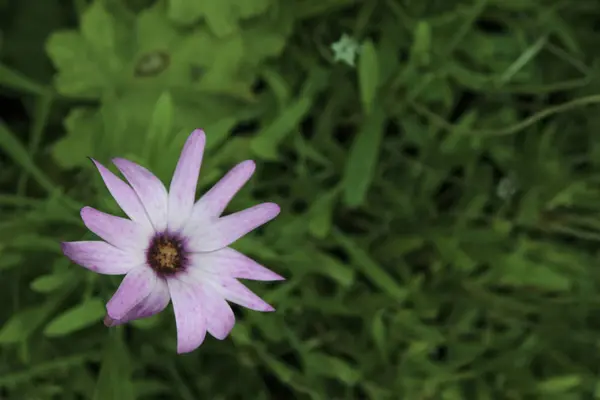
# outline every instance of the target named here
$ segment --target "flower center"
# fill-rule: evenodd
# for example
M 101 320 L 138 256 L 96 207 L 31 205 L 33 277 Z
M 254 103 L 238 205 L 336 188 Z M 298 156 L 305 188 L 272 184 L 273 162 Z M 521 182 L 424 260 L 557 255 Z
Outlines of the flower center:
M 155 236 L 152 240 L 147 252 L 147 264 L 159 274 L 168 275 L 173 274 L 183 269 L 187 260 L 186 254 L 182 240 L 176 236 L 167 233 L 163 233 Z

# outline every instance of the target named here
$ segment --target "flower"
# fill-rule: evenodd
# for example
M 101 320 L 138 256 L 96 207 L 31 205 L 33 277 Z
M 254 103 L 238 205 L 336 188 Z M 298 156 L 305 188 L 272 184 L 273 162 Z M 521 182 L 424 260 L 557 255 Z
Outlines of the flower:
M 360 44 L 354 39 L 346 34 L 343 34 L 337 42 L 333 43 L 330 47 L 334 54 L 334 62 L 343 62 L 352 67 L 356 66 L 355 65 L 355 61 L 356 57 L 360 50 Z
M 107 214 L 90 207 L 80 210 L 84 225 L 104 241 L 62 242 L 63 253 L 75 263 L 100 274 L 125 276 L 116 292 L 106 305 L 107 313 L 104 325 L 113 326 L 160 313 L 172 300 L 177 329 L 177 353 L 192 352 L 203 343 L 207 332 L 221 341 L 228 335 L 236 321 L 228 301 L 254 310 L 266 312 L 275 310 L 237 280 L 239 279 L 270 281 L 285 279 L 228 246 L 249 232 L 276 217 L 281 210 L 275 203 L 265 203 L 222 217 L 222 213 L 232 198 L 250 178 L 255 169 L 254 161 L 245 161 L 237 165 L 195 203 L 195 193 L 206 139 L 203 130 L 194 130 L 185 143 L 168 191 L 160 180 L 147 169 L 121 157 L 112 160 L 129 184 L 119 178 L 98 162 L 92 159 L 109 191 L 129 219 Z

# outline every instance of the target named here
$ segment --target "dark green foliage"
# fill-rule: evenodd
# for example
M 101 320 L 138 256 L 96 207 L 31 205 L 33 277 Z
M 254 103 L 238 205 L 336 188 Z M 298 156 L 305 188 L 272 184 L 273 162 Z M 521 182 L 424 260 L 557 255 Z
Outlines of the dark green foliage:
M 515 399 L 600 399 L 600 313 L 598 245 L 600 241 L 600 6 L 597 1 L 521 0 L 248 0 L 244 1 L 146 0 L 0 1 L 0 399 L 30 400 L 231 399 L 402 399 L 406 400 Z M 193 128 L 204 128 L 209 139 L 200 183 L 203 192 L 238 161 L 256 159 L 258 173 L 232 203 L 230 212 L 264 201 L 276 201 L 284 212 L 275 220 L 234 246 L 289 279 L 282 283 L 249 285 L 278 309 L 269 315 L 240 309 L 232 335 L 222 342 L 209 338 L 195 353 L 177 356 L 172 311 L 111 330 L 102 326 L 103 306 L 117 287 L 120 278 L 95 275 L 70 263 L 60 252 L 59 241 L 91 238 L 77 215 L 83 205 L 120 213 L 87 157 L 106 163 L 113 157 L 126 157 L 146 165 L 165 181 L 170 178 L 185 138 Z

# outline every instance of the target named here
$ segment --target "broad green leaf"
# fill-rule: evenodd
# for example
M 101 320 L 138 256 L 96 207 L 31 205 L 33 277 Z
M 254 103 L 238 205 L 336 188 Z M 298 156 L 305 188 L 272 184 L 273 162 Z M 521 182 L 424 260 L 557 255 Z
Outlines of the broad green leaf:
M 39 234 L 29 232 L 21 234 L 15 235 L 9 240 L 7 244 L 11 247 L 16 249 L 29 250 L 40 250 L 62 254 L 59 244 L 54 238 L 44 237 L 39 235 Z
M 207 136 L 206 150 L 209 150 L 215 148 L 224 143 L 228 136 L 232 131 L 238 121 L 234 116 L 230 116 L 219 120 L 205 127 L 205 131 Z
M 311 97 L 302 97 L 287 107 L 257 136 L 252 140 L 251 145 L 253 151 L 262 158 L 272 160 L 278 159 L 278 147 L 283 140 L 296 128 L 302 119 L 309 111 L 313 101 Z
M 227 1 L 215 2 L 204 2 L 202 5 L 203 8 L 202 13 L 206 21 L 212 32 L 219 36 L 225 36 L 234 33 L 237 29 L 236 10 L 228 6 Z M 253 0 L 250 0 L 248 2 L 252 4 Z
M 317 251 L 313 251 L 311 257 L 306 258 L 304 261 L 307 265 L 313 265 L 318 272 L 333 279 L 341 286 L 345 288 L 350 288 L 355 283 L 356 275 L 355 270 L 346 264 L 340 262 L 335 258 L 330 256 L 325 253 Z M 310 267 L 307 266 L 308 271 Z
M 411 63 L 415 63 L 419 66 L 427 66 L 430 62 L 430 57 L 432 41 L 431 34 L 431 28 L 428 22 L 424 21 L 420 21 L 415 27 L 413 43 L 411 49 L 411 56 L 410 54 Z
M 425 242 L 423 237 L 415 235 L 399 235 L 397 236 L 389 237 L 384 239 L 380 244 L 379 249 L 381 252 L 383 254 L 391 256 L 404 255 L 423 247 Z
M 236 324 L 234 328 L 231 333 L 231 337 L 234 343 L 241 345 L 251 345 L 252 341 L 249 331 L 247 327 L 241 324 Z
M 372 113 L 366 116 L 359 131 L 355 137 L 346 162 L 343 178 L 344 199 L 346 204 L 351 207 L 356 207 L 364 203 L 369 188 L 373 180 L 378 160 L 381 143 L 384 133 L 384 125 L 386 116 L 383 110 L 379 108 L 375 108 Z
M 355 385 L 361 378 L 361 373 L 351 366 L 351 364 L 339 358 L 324 354 L 318 353 L 305 355 L 305 363 L 307 371 L 311 374 L 315 374 L 335 378 L 347 385 Z
M 383 320 L 384 316 L 384 310 L 380 310 L 373 316 L 371 326 L 371 333 L 376 347 L 379 352 L 382 359 L 388 362 L 389 358 L 389 351 L 387 345 L 387 332 L 385 324 Z
M 404 302 L 408 293 L 407 289 L 401 286 L 398 280 L 392 276 L 372 259 L 368 253 L 348 237 L 338 231 L 334 231 L 335 240 L 348 252 L 355 266 L 360 267 L 360 272 L 371 281 L 375 285 L 397 302 Z
M 115 48 L 115 33 L 113 17 L 107 12 L 102 1 L 94 0 L 82 16 L 81 21 L 81 32 L 83 37 L 99 55 L 105 54 L 108 55 L 113 53 Z
M 512 286 L 523 287 L 533 287 L 546 290 L 566 291 L 570 289 L 572 283 L 570 279 L 556 270 L 550 265 L 529 260 L 527 257 L 518 253 L 514 253 L 498 261 L 496 267 L 496 271 L 499 275 L 497 279 L 498 283 Z
M 311 234 L 318 238 L 323 239 L 328 235 L 331 229 L 332 219 L 332 215 L 339 192 L 337 189 L 321 195 L 311 206 L 308 212 L 309 219 L 308 222 L 308 228 Z
M 44 275 L 37 278 L 31 282 L 30 287 L 32 290 L 41 293 L 48 293 L 52 292 L 66 284 L 72 275 L 68 273 L 56 273 L 54 274 Z
M 168 137 L 171 132 L 173 126 L 174 110 L 173 100 L 169 92 L 164 92 L 158 99 L 151 118 L 149 127 L 147 132 L 146 141 L 144 145 L 145 152 L 144 159 L 150 159 L 151 154 L 159 154 L 164 153 L 164 149 L 168 144 Z
M 0 343 L 13 343 L 27 340 L 58 308 L 62 303 L 71 293 L 74 286 L 70 285 L 62 290 L 57 292 L 52 296 L 47 297 L 43 304 L 17 311 L 0 327 Z
M 292 90 L 289 84 L 280 73 L 273 69 L 268 67 L 267 67 L 262 71 L 261 76 L 265 81 L 273 93 L 277 101 L 278 105 L 282 108 L 291 100 L 292 94 Z
M 21 310 L 11 315 L 11 317 L 5 322 L 4 322 L 0 328 L 0 344 L 17 343 L 27 339 L 33 330 L 37 325 L 40 319 L 44 317 L 46 310 L 42 307 L 34 307 L 22 310 Z
M 246 59 L 259 60 L 263 57 L 246 52 L 247 41 L 252 39 L 240 34 L 229 35 L 222 38 L 215 37 L 204 26 L 200 26 L 184 34 L 169 22 L 160 3 L 140 13 L 136 26 L 137 48 L 134 54 L 134 84 L 143 84 L 147 87 L 177 88 L 179 92 L 183 87 L 187 90 L 196 89 L 212 93 L 225 93 L 244 98 L 250 97 L 250 88 L 254 80 L 253 74 L 258 72 L 249 68 L 243 69 Z
M 464 271 L 472 271 L 477 266 L 477 262 L 470 257 L 461 247 L 459 242 L 456 236 L 435 235 L 432 239 L 438 252 L 444 260 L 450 263 L 458 269 Z
M 67 169 L 79 167 L 90 162 L 86 157 L 99 157 L 94 148 L 92 138 L 99 135 L 101 131 L 100 121 L 96 113 L 88 109 L 82 108 L 74 108 L 68 115 L 64 122 L 67 134 L 57 141 L 53 146 L 52 153 L 54 160 L 63 168 Z
M 291 35 L 294 24 L 295 16 L 291 7 L 281 7 L 275 12 L 269 12 L 268 14 L 257 19 L 255 24 L 245 27 L 242 36 L 244 43 L 244 51 L 245 55 L 244 62 L 248 69 L 252 70 L 263 64 L 264 60 L 280 55 L 285 48 L 287 37 Z
M 214 91 L 219 91 L 223 89 L 232 90 L 228 87 L 236 84 L 236 80 L 240 69 L 243 64 L 245 54 L 244 43 L 244 39 L 240 34 L 233 36 L 229 36 L 227 40 L 220 41 L 218 49 L 214 54 L 201 81 L 201 87 L 207 90 Z M 241 91 L 239 96 L 245 96 Z
M 63 31 L 52 34 L 47 43 L 46 49 L 51 59 L 58 70 L 55 83 L 59 93 L 69 96 L 92 98 L 100 97 L 104 91 L 114 86 L 118 81 L 118 77 L 124 66 L 124 61 L 116 54 L 115 45 L 114 19 L 109 15 L 100 1 L 95 1 L 86 11 L 82 17 L 81 34 L 75 31 Z
M 270 5 L 270 0 L 249 0 L 242 2 L 237 2 L 234 0 L 225 0 L 218 2 L 179 0 L 169 0 L 168 14 L 170 18 L 177 22 L 184 24 L 190 24 L 201 18 L 205 19 L 212 32 L 221 37 L 235 33 L 238 29 L 239 22 L 242 20 L 255 17 L 266 12 Z
M 108 335 L 105 342 L 101 367 L 100 372 L 92 400 L 103 400 L 107 399 L 116 400 L 136 400 L 136 393 L 131 379 L 132 369 L 131 361 L 128 349 L 124 344 L 121 338 L 120 331 L 115 331 Z
M 196 89 L 212 92 L 225 93 L 246 99 L 251 97 L 251 86 L 255 80 L 257 69 L 263 59 L 280 51 L 284 44 L 285 25 L 280 26 L 267 20 L 265 26 L 251 27 L 244 33 L 216 37 L 203 25 L 184 32 L 171 24 L 165 14 L 164 4 L 160 2 L 140 13 L 133 24 L 129 21 L 118 19 L 106 12 L 100 0 L 87 9 L 82 19 L 81 33 L 73 31 L 55 33 L 49 40 L 46 48 L 58 71 L 56 83 L 60 92 L 67 95 L 91 98 L 98 98 L 120 85 L 126 85 L 130 90 L 124 91 L 122 95 L 129 96 L 138 89 L 154 89 L 154 98 L 148 99 L 154 103 L 165 89 L 192 90 Z M 239 10 L 247 8 L 234 6 Z
M 366 41 L 361 47 L 358 66 L 358 70 L 360 93 L 361 101 L 366 114 L 372 113 L 375 106 L 374 104 L 380 84 L 380 76 L 379 78 L 380 68 L 378 58 L 377 51 L 374 45 L 371 41 Z
M 54 337 L 64 336 L 75 331 L 83 329 L 92 325 L 102 320 L 105 314 L 105 308 L 103 302 L 97 298 L 92 298 L 66 311 L 58 316 L 48 324 L 44 330 L 45 336 Z
M 194 23 L 202 14 L 202 6 L 195 2 L 187 0 L 168 0 L 168 18 L 180 24 L 186 24 L 186 25 Z
M 564 393 L 570 391 L 579 387 L 582 383 L 582 378 L 577 375 L 565 375 L 561 376 L 556 376 L 552 378 L 543 381 L 537 384 L 537 391 L 547 394 L 555 394 Z
M 464 67 L 457 62 L 454 61 L 449 63 L 445 66 L 445 70 L 448 72 L 448 76 L 452 78 L 462 85 L 470 89 L 478 91 L 483 91 L 487 88 L 492 87 L 495 83 L 494 76 L 486 75 L 476 71 L 470 70 Z

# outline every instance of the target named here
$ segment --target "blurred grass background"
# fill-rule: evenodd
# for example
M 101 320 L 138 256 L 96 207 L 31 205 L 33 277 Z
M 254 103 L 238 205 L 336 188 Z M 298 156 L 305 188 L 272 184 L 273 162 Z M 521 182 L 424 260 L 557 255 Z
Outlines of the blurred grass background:
M 0 0 L 0 398 L 14 400 L 247 399 L 403 399 L 407 400 L 510 399 L 600 399 L 598 243 L 600 239 L 600 76 L 600 4 L 591 0 L 220 0 L 73 0 Z M 102 325 L 104 306 L 120 279 L 98 276 L 70 263 L 60 252 L 58 241 L 89 238 L 77 213 L 84 204 L 120 213 L 86 157 L 93 156 L 105 163 L 117 155 L 141 162 L 167 181 L 186 137 L 197 126 L 207 131 L 208 147 L 201 178 L 202 192 L 238 161 L 257 159 L 257 174 L 229 207 L 233 212 L 265 200 L 278 202 L 284 210 L 278 219 L 236 243 L 236 247 L 289 279 L 281 284 L 250 286 L 278 309 L 273 315 L 236 310 L 239 323 L 223 343 L 209 338 L 197 352 L 177 357 L 172 311 L 110 331 Z

